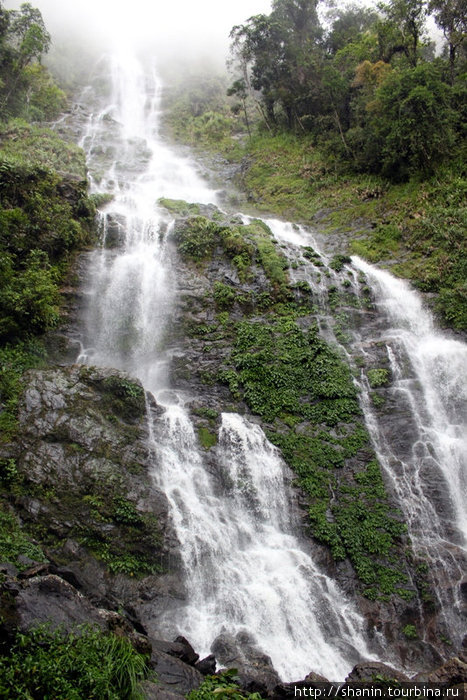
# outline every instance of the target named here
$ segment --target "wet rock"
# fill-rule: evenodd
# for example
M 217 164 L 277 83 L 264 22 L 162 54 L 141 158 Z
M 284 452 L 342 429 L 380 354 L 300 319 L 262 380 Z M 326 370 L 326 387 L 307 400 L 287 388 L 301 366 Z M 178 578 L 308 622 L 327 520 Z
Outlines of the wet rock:
M 39 563 L 23 571 L 18 574 L 18 578 L 23 579 L 32 578 L 39 575 L 46 575 L 49 571 L 49 564 L 45 563 Z
M 145 394 L 140 382 L 114 369 L 73 366 L 28 372 L 25 376 L 26 387 L 19 409 L 20 430 L 16 461 L 24 486 L 17 503 L 20 517 L 45 529 L 56 542 L 51 544 L 47 554 L 51 564 L 50 572 L 64 579 L 87 595 L 93 603 L 116 606 L 138 597 L 139 579 L 122 574 L 109 576 L 109 569 L 100 559 L 104 559 L 117 567 L 127 555 L 150 571 L 177 560 L 179 546 L 168 518 L 168 505 L 165 496 L 155 487 L 151 474 L 154 465 L 148 454 Z M 36 573 L 30 568 L 38 564 L 30 559 L 21 563 L 30 569 L 29 577 Z M 85 537 L 89 545 L 79 545 L 75 540 Z
M 41 623 L 50 623 L 52 630 L 60 627 L 69 632 L 78 625 L 92 623 L 105 629 L 105 624 L 98 611 L 90 602 L 68 583 L 57 576 L 50 574 L 43 577 L 38 577 L 25 581 L 15 600 L 18 618 L 18 627 L 21 631 L 25 631 Z
M 449 687 L 462 683 L 467 683 L 467 663 L 459 658 L 458 657 L 454 657 L 428 675 L 427 680 L 430 683 L 438 683 L 444 686 Z
M 166 690 L 162 689 L 160 685 L 156 683 L 154 683 L 147 681 L 145 681 L 140 684 L 142 689 L 145 700 L 179 700 L 185 697 L 183 694 L 176 693 Z
M 220 664 L 228 668 L 234 668 L 238 670 L 239 685 L 245 692 L 250 693 L 258 692 L 262 694 L 272 691 L 276 686 L 280 685 L 280 678 L 274 669 L 270 658 L 256 647 L 250 635 L 242 631 L 235 636 L 227 634 L 219 635 L 211 646 L 211 650 Z
M 153 649 L 150 665 L 157 674 L 158 681 L 161 690 L 168 691 L 178 694 L 184 695 L 199 687 L 203 680 L 203 676 L 193 667 L 184 663 L 180 659 L 176 658 L 157 649 Z
M 293 698 L 299 696 L 301 691 L 308 690 L 320 687 L 320 684 L 329 683 L 328 679 L 311 671 L 303 680 L 287 683 L 282 683 L 276 686 L 273 690 L 271 697 L 274 700 L 280 700 L 283 698 Z
M 8 562 L 4 563 L 0 563 L 0 573 L 12 578 L 16 577 L 18 573 L 18 569 L 12 564 Z
M 108 213 L 105 215 L 104 228 L 104 236 L 103 241 L 106 248 L 114 248 L 122 246 L 124 244 L 125 236 L 125 222 L 124 218 L 114 213 Z
M 152 639 L 152 643 L 154 648 L 164 653 L 179 659 L 185 663 L 194 666 L 199 659 L 199 655 L 194 650 L 190 643 L 182 636 L 178 636 L 173 642 Z
M 386 664 L 378 662 L 363 662 L 355 666 L 345 680 L 348 683 L 371 682 L 377 677 L 389 680 L 395 680 L 403 682 L 409 682 L 409 677 Z
M 204 675 L 213 675 L 216 671 L 217 664 L 215 656 L 211 654 L 196 663 L 195 667 L 198 671 Z
M 55 574 L 69 583 L 75 588 L 79 590 L 84 586 L 78 576 L 70 569 L 66 567 L 61 567 L 50 564 L 49 569 L 50 573 Z
M 26 555 L 20 554 L 17 558 L 18 563 L 22 566 L 30 567 L 31 569 L 39 565 L 41 565 Z

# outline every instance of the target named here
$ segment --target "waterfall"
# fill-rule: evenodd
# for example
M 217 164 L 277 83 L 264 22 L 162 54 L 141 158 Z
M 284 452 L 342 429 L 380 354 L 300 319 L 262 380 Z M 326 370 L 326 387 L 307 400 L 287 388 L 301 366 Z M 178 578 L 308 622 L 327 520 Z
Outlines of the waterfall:
M 274 667 L 283 678 L 301 678 L 312 669 L 333 678 L 343 678 L 349 669 L 349 662 L 372 657 L 362 634 L 362 619 L 332 580 L 319 570 L 294 532 L 294 523 L 284 479 L 286 468 L 277 451 L 267 440 L 262 430 L 239 415 L 223 413 L 216 458 L 219 472 L 217 481 L 209 475 L 198 448 L 194 430 L 185 412 L 178 406 L 171 406 L 166 412 L 162 425 L 155 429 L 154 449 L 160 455 L 159 482 L 168 496 L 181 546 L 182 557 L 188 576 L 189 604 L 176 615 L 170 610 L 170 628 L 180 631 L 193 642 L 199 651 L 210 652 L 207 643 L 223 632 L 233 635 L 246 631 L 252 635 L 257 645 L 271 657 Z
M 392 376 L 389 392 L 410 431 L 411 452 L 400 453 L 397 440 L 387 432 L 384 420 L 377 420 L 367 401 L 366 415 L 378 456 L 405 517 L 415 553 L 424 559 L 429 568 L 443 612 L 447 630 L 453 640 L 459 644 L 465 631 L 462 619 L 462 603 L 460 585 L 466 572 L 467 554 L 467 389 L 465 381 L 467 374 L 467 346 L 436 329 L 431 314 L 424 306 L 419 295 L 406 283 L 356 257 L 352 261 L 356 269 L 364 273 L 374 294 L 379 314 L 388 321 L 380 336 L 371 340 L 385 344 Z
M 349 315 L 357 318 L 348 330 L 350 336 L 343 345 L 334 332 L 335 320 L 329 308 L 327 295 L 329 287 L 342 284 L 342 280 L 329 265 L 329 259 L 320 249 L 320 244 L 310 231 L 273 219 L 266 222 L 290 259 L 301 263 L 291 274 L 293 279 L 307 281 L 319 306 L 319 324 L 322 335 L 329 341 L 339 346 L 351 364 L 356 356 L 364 359 L 373 347 L 384 343 L 391 377 L 388 389 L 391 411 L 390 420 L 384 412 L 378 416 L 372 405 L 369 384 L 363 371 L 356 379 L 366 423 L 388 486 L 404 516 L 416 558 L 426 569 L 435 591 L 442 614 L 446 638 L 459 645 L 465 632 L 465 603 L 462 599 L 461 584 L 465 582 L 467 559 L 467 393 L 467 346 L 437 329 L 419 294 L 406 282 L 354 256 L 347 270 L 353 276 L 354 293 L 359 294 L 358 272 L 363 274 L 376 302 L 378 321 L 376 327 L 358 310 L 348 309 Z M 318 253 L 326 271 L 325 275 L 302 255 L 303 246 L 310 246 Z M 397 430 L 390 428 L 397 420 Z
M 150 444 L 154 457 L 154 478 L 167 495 L 185 569 L 188 603 L 165 620 L 167 633 L 184 633 L 200 651 L 208 652 L 213 640 L 224 631 L 234 635 L 246 631 L 262 651 L 269 654 L 283 679 L 292 680 L 314 670 L 341 680 L 359 658 L 373 658 L 364 635 L 365 622 L 337 585 L 320 570 L 311 557 L 307 544 L 297 536 L 291 508 L 288 469 L 258 426 L 235 414 L 224 413 L 215 452 L 217 473 L 213 475 L 199 444 L 188 413 L 183 406 L 186 398 L 170 387 L 169 364 L 164 342 L 177 289 L 167 237 L 173 222 L 156 201 L 162 196 L 202 203 L 215 202 L 215 192 L 207 187 L 189 160 L 182 158 L 165 145 L 158 132 L 161 88 L 154 69 L 146 74 L 134 56 L 123 51 L 110 59 L 111 92 L 107 103 L 90 89 L 85 96 L 93 108 L 81 142 L 87 153 L 94 191 L 109 192 L 114 198 L 102 211 L 104 237 L 117 228 L 121 246 L 100 248 L 90 258 L 86 291 L 88 300 L 80 361 L 117 367 L 139 377 L 147 391 L 152 392 L 165 412 L 149 421 Z
M 120 368 L 141 379 L 147 390 L 157 391 L 167 384 L 167 359 L 161 349 L 165 330 L 170 317 L 175 289 L 171 259 L 167 252 L 167 232 L 172 221 L 157 204 L 158 198 L 169 195 L 173 198 L 207 203 L 215 201 L 215 192 L 206 186 L 190 161 L 175 155 L 158 136 L 161 84 L 153 68 L 147 75 L 133 53 L 122 52 L 110 57 L 111 94 L 110 102 L 91 115 L 81 143 L 86 152 L 94 189 L 111 194 L 114 199 L 103 214 L 103 227 L 106 232 L 110 221 L 121 231 L 123 249 L 96 251 L 90 263 L 89 279 L 93 282 L 87 291 L 90 298 L 86 323 L 86 336 L 80 360 Z

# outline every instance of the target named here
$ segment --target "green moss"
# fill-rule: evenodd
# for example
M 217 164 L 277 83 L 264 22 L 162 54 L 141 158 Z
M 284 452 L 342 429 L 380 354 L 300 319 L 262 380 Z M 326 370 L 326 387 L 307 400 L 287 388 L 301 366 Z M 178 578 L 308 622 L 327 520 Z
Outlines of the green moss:
M 382 386 L 386 386 L 389 382 L 390 378 L 389 370 L 382 368 L 376 368 L 372 369 L 369 369 L 367 373 L 368 380 L 371 388 L 377 388 Z
M 245 695 L 236 683 L 237 672 L 235 668 L 221 674 L 206 677 L 198 689 L 192 691 L 186 696 L 188 700 L 212 700 L 212 698 L 218 698 L 218 700 L 261 700 L 261 696 L 257 693 L 249 694 Z
M 405 637 L 410 640 L 414 640 L 418 639 L 418 634 L 416 628 L 413 624 L 407 624 L 403 629 L 402 631 Z
M 192 410 L 193 414 L 201 417 L 206 418 L 211 421 L 217 420 L 218 414 L 217 410 L 206 407 L 200 407 Z
M 201 425 L 198 429 L 198 433 L 199 441 L 202 447 L 207 450 L 216 445 L 218 441 L 217 434 L 211 431 L 207 428 Z
M 12 440 L 15 436 L 18 427 L 17 416 L 19 397 L 23 388 L 22 375 L 28 369 L 44 366 L 46 354 L 43 346 L 38 340 L 29 340 L 7 345 L 0 349 L 0 401 L 2 410 L 0 412 L 0 443 Z
M 28 567 L 18 562 L 18 556 L 23 555 L 35 561 L 43 562 L 47 561 L 46 557 L 39 546 L 31 541 L 20 525 L 14 515 L 2 509 L 0 511 L 0 561 L 13 563 L 20 571 Z
M 385 397 L 375 392 L 370 392 L 370 396 L 372 403 L 376 408 L 380 408 L 385 405 L 386 402 Z
M 166 198 L 159 198 L 158 204 L 166 209 L 170 212 L 178 216 L 195 216 L 200 214 L 200 208 L 198 204 L 189 203 L 183 200 L 177 200 Z
M 25 122 L 19 119 L 15 119 L 7 123 L 0 124 L 0 173 L 6 167 L 12 172 L 20 173 L 20 168 L 24 168 L 24 173 L 37 171 L 41 169 L 42 173 L 53 171 L 72 176 L 82 183 L 86 183 L 86 165 L 84 151 L 73 143 L 63 140 L 52 130 Z
M 197 262 L 201 262 L 212 256 L 215 248 L 220 242 L 220 235 L 223 229 L 220 225 L 202 216 L 194 216 L 184 221 L 182 225 L 176 226 L 174 233 L 174 240 L 177 242 L 179 251 L 183 258 Z
M 92 385 L 96 385 L 103 394 L 105 402 L 110 411 L 125 419 L 138 419 L 145 415 L 146 410 L 145 393 L 141 384 L 123 376 L 117 374 L 102 378 L 100 374 L 94 375 L 93 369 L 88 367 L 82 367 L 80 374 L 80 378 Z
M 286 271 L 288 268 L 288 263 L 287 259 L 278 249 L 272 239 L 272 234 L 270 230 L 264 222 L 260 220 L 255 220 L 245 227 L 246 233 L 255 243 L 257 250 L 258 260 L 276 291 L 285 287 L 288 283 L 288 275 Z
M 351 263 L 351 260 L 349 256 L 340 254 L 336 254 L 332 259 L 329 264 L 330 267 L 337 272 L 341 272 L 345 265 Z
M 214 282 L 213 295 L 215 304 L 218 309 L 231 309 L 235 302 L 236 297 L 236 293 L 234 289 L 230 286 L 218 281 Z

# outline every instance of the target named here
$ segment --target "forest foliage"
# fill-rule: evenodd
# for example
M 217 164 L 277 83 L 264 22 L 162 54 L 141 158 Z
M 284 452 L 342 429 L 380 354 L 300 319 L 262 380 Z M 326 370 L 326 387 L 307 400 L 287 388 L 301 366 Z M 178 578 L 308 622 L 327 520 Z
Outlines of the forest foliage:
M 86 168 L 84 154 L 78 147 L 59 138 L 55 132 L 36 123 L 56 118 L 66 103 L 65 96 L 41 62 L 50 45 L 50 37 L 39 10 L 26 3 L 17 10 L 6 10 L 0 2 L 0 403 L 0 440 L 12 439 L 15 430 L 17 401 L 21 386 L 20 378 L 25 369 L 44 363 L 44 351 L 40 339 L 42 334 L 56 326 L 60 319 L 60 289 L 75 251 L 91 241 L 93 233 L 95 209 L 87 194 Z
M 465 4 L 455 0 L 390 0 L 374 10 L 355 5 L 339 5 L 327 9 L 327 27 L 318 18 L 318 0 L 273 0 L 271 14 L 254 16 L 231 30 L 232 52 L 231 66 L 235 77 L 228 92 L 237 97 L 247 121 L 248 103 L 256 108 L 269 131 L 285 130 L 314 134 L 330 159 L 338 159 L 357 172 L 380 173 L 394 181 L 406 180 L 413 175 L 429 176 L 445 161 L 462 155 L 465 133 L 465 120 L 467 53 L 467 10 Z M 444 52 L 438 57 L 426 30 L 426 20 L 431 13 L 446 39 Z

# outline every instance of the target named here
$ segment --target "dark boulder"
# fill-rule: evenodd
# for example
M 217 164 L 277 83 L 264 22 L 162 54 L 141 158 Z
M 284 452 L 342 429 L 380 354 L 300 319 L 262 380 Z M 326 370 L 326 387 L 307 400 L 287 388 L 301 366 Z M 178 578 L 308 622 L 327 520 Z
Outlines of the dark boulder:
M 376 679 L 379 680 L 394 680 L 402 682 L 407 682 L 411 679 L 403 673 L 383 663 L 379 662 L 368 661 L 356 665 L 347 677 L 345 682 L 350 683 L 371 682 Z
M 275 687 L 271 695 L 273 700 L 280 700 L 284 698 L 293 698 L 301 695 L 298 691 L 315 689 L 320 687 L 321 684 L 325 683 L 329 683 L 328 679 L 311 671 L 303 680 L 287 683 L 281 683 Z
M 459 658 L 454 656 L 441 666 L 428 675 L 427 679 L 429 683 L 436 683 L 448 687 L 454 686 L 463 683 L 467 683 L 467 663 Z
M 219 663 L 228 668 L 235 668 L 238 672 L 239 684 L 243 691 L 247 693 L 257 692 L 263 695 L 272 691 L 280 683 L 280 679 L 272 664 L 271 658 L 259 650 L 255 645 L 250 635 L 245 632 L 241 632 L 234 636 L 227 634 L 219 635 L 212 645 L 211 649 Z
M 153 648 L 150 664 L 157 675 L 158 681 L 161 690 L 168 691 L 177 694 L 185 695 L 200 686 L 203 680 L 203 676 L 195 668 L 168 654 Z
M 190 643 L 182 636 L 178 636 L 173 642 L 162 640 L 152 640 L 153 647 L 159 651 L 179 659 L 185 663 L 194 666 L 199 659 L 199 655 L 194 650 Z
M 198 671 L 204 675 L 213 675 L 216 671 L 217 664 L 215 656 L 211 654 L 196 663 L 195 667 Z

